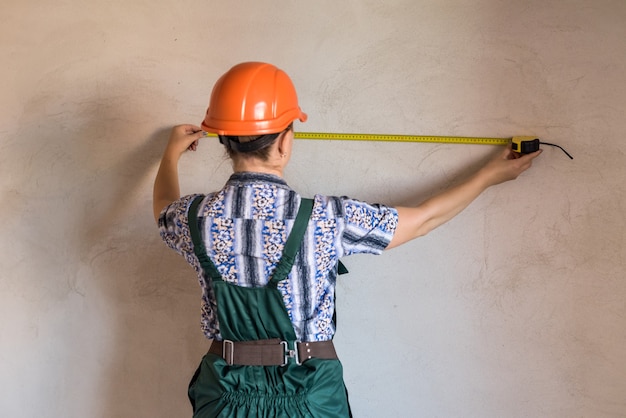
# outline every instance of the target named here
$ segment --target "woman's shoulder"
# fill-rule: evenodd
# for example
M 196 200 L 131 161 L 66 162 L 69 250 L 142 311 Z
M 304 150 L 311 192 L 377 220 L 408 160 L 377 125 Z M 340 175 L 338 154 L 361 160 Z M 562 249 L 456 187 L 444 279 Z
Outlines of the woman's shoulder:
M 313 199 L 314 199 L 315 205 L 325 209 L 331 210 L 336 213 L 344 213 L 347 207 L 353 206 L 354 207 L 365 206 L 369 207 L 378 206 L 377 204 L 372 204 L 356 199 L 344 195 L 338 196 L 316 194 Z
M 368 204 L 346 196 L 337 196 L 317 194 L 313 197 L 314 203 L 314 208 L 313 210 L 314 214 L 323 214 L 328 217 L 341 218 L 345 217 L 347 211 L 351 208 L 364 206 L 371 206 Z
M 359 218 L 363 216 L 370 217 L 372 216 L 377 217 L 384 216 L 389 214 L 393 215 L 397 212 L 394 207 L 378 203 L 371 203 L 346 196 L 327 196 L 326 195 L 315 195 L 314 213 L 323 214 L 334 217 L 341 218 L 350 218 L 355 216 Z

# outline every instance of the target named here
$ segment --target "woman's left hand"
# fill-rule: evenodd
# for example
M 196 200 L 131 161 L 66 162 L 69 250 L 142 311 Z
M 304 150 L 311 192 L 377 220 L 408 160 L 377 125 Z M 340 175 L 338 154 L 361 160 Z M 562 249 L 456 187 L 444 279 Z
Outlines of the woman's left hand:
M 158 172 L 155 180 L 153 192 L 153 207 L 155 220 L 158 221 L 161 210 L 166 206 L 180 197 L 180 191 L 178 177 L 178 162 L 181 155 L 187 150 L 195 151 L 197 146 L 198 140 L 205 135 L 200 127 L 188 124 L 175 126 L 171 132 L 168 144 L 162 157 Z
M 194 151 L 197 149 L 198 140 L 204 136 L 204 134 L 201 128 L 197 126 L 189 124 L 175 126 L 172 130 L 166 150 L 165 152 L 177 158 L 187 150 Z

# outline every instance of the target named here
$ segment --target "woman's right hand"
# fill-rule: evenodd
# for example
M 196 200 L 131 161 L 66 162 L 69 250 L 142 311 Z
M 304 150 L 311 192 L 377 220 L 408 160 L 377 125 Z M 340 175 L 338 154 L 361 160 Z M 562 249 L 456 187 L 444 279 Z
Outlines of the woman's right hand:
M 510 146 L 499 153 L 475 174 L 465 181 L 432 197 L 415 207 L 397 207 L 398 215 L 398 224 L 392 240 L 387 249 L 392 248 L 428 233 L 453 218 L 465 208 L 488 187 L 514 179 L 529 168 L 532 164 L 533 159 L 539 155 L 541 151 L 523 155 L 513 152 Z
M 478 172 L 478 176 L 483 178 L 487 187 L 499 184 L 507 181 L 516 179 L 521 174 L 525 171 L 530 168 L 534 159 L 541 154 L 542 150 L 537 151 L 529 154 L 520 154 L 513 151 L 510 145 L 490 161 Z

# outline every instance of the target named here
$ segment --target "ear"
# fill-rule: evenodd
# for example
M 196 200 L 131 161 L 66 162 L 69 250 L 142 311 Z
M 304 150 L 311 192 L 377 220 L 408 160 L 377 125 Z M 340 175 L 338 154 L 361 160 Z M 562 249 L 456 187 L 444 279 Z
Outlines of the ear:
M 293 141 L 293 130 L 290 129 L 282 133 L 277 139 L 278 151 L 280 155 L 290 155 L 291 153 Z

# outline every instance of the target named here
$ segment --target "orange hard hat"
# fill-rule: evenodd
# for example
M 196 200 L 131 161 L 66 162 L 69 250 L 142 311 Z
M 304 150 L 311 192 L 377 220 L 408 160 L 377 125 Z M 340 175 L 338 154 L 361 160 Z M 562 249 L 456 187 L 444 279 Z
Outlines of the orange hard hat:
M 241 136 L 260 135 L 280 132 L 287 128 L 296 118 L 305 123 L 307 115 L 299 108 L 296 91 L 290 78 L 285 72 L 270 64 L 258 62 L 247 62 L 236 65 L 218 79 L 212 91 L 209 106 L 204 120 L 201 125 L 203 130 L 225 136 Z

